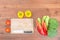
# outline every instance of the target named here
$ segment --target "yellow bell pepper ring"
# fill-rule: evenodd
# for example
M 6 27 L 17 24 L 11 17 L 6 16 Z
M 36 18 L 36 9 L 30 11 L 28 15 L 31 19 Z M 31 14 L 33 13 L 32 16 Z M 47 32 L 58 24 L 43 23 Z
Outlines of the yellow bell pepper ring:
M 19 18 L 23 18 L 24 17 L 24 13 L 22 11 L 18 11 L 18 15 L 17 13 L 18 17 Z
M 26 10 L 25 12 L 25 16 L 29 18 L 32 17 L 32 14 L 30 10 Z

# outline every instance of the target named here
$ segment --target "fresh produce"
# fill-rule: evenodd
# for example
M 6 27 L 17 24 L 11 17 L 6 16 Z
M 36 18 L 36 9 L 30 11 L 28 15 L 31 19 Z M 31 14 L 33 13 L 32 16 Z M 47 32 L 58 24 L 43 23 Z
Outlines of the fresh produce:
M 48 27 L 49 17 L 50 16 L 43 16 L 42 21 L 45 21 L 47 27 Z
M 42 27 L 45 35 L 47 35 L 47 27 L 45 22 L 43 20 L 42 23 Z
M 45 21 L 46 17 L 47 16 L 43 16 L 42 19 L 42 21 Z
M 6 20 L 6 24 L 8 27 L 11 23 L 11 21 L 10 20 Z
M 17 13 L 18 17 L 19 18 L 23 18 L 24 17 L 24 13 L 22 11 L 18 11 L 18 15 Z
M 49 23 L 49 28 L 55 28 L 55 30 L 58 26 L 58 21 L 56 19 L 52 18 L 50 18 Z
M 49 20 L 49 16 L 43 16 L 42 20 L 42 24 L 43 30 L 45 34 L 45 35 L 49 35 L 47 34 L 48 24 Z
M 30 10 L 26 10 L 25 12 L 25 16 L 29 18 L 32 17 L 32 14 Z
M 38 21 L 36 21 L 36 25 L 37 29 L 40 34 L 44 35 L 44 33 L 42 27 Z
M 8 27 L 4 30 L 8 33 L 10 33 L 11 29 Z
M 53 37 L 56 36 L 57 32 L 58 31 L 54 29 L 50 29 L 49 31 L 48 29 L 48 35 L 49 37 Z
M 48 27 L 49 19 L 50 19 L 49 16 L 46 16 L 45 22 L 47 27 Z
M 42 22 L 40 18 L 37 18 L 37 19 L 36 23 L 38 32 L 43 35 L 47 35 L 47 29 L 46 24 L 43 19 Z
M 41 19 L 39 18 L 37 18 L 38 22 L 41 24 Z
M 57 20 L 53 18 L 50 18 L 49 23 L 48 34 L 49 37 L 53 37 L 57 34 L 57 30 L 58 24 Z
M 41 18 L 37 18 L 36 25 L 38 31 L 41 35 L 45 35 L 50 37 L 54 37 L 57 33 L 58 21 L 56 19 L 52 18 L 51 18 L 48 16 L 43 16 L 42 20 Z

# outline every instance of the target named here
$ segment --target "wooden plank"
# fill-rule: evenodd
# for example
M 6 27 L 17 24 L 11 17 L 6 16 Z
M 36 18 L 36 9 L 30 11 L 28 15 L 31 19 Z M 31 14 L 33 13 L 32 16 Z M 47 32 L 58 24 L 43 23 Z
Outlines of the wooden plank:
M 0 8 L 60 8 L 60 4 L 19 4 L 17 5 L 0 5 Z
M 59 33 L 56 35 L 56 37 L 53 38 L 50 38 L 48 36 L 46 37 L 46 36 L 43 36 L 41 35 L 37 31 L 36 28 L 34 27 L 34 33 L 32 35 L 31 34 L 29 35 L 29 34 L 16 34 L 16 35 L 8 33 L 5 32 L 5 28 L 6 28 L 5 21 L 6 21 L 6 19 L 17 18 L 17 12 L 20 10 L 21 11 L 25 12 L 27 9 L 31 10 L 33 15 L 32 17 L 34 19 L 34 24 L 35 24 L 35 21 L 37 17 L 41 17 L 45 15 L 47 15 L 53 18 L 56 18 L 58 20 L 59 23 L 60 24 L 60 0 L 0 0 L 0 40 L 60 40 L 59 38 L 60 38 L 60 27 L 57 28 L 58 31 L 57 32 Z M 60 25 L 59 26 L 60 26 Z

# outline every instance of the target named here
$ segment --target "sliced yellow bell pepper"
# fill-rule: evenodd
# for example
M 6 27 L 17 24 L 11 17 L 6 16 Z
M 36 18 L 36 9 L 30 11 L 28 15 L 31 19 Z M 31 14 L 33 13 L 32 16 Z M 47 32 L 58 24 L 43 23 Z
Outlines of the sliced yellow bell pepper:
M 18 11 L 18 15 L 17 13 L 18 17 L 19 18 L 23 18 L 24 17 L 24 13 L 22 11 Z
M 30 10 L 26 10 L 25 12 L 25 16 L 29 18 L 32 17 L 32 14 Z

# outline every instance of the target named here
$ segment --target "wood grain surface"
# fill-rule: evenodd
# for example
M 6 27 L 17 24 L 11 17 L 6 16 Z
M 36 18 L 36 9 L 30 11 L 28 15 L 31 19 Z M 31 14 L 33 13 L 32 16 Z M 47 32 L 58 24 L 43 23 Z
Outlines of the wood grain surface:
M 60 0 L 0 0 L 0 40 L 60 40 Z M 17 35 L 8 33 L 5 32 L 6 25 L 5 24 L 5 20 L 13 18 L 17 18 L 17 13 L 19 10 L 25 12 L 27 10 L 31 10 L 33 15 L 32 18 L 34 19 L 34 23 L 35 25 L 35 21 L 37 17 L 41 17 L 45 15 L 47 15 L 53 18 L 56 18 L 57 19 L 59 23 L 59 27 L 57 29 L 58 31 L 56 32 L 58 32 L 56 36 L 52 38 L 51 38 L 47 36 L 43 36 L 38 33 L 34 25 L 34 33 L 32 34 L 15 34 Z

